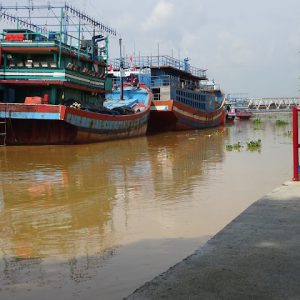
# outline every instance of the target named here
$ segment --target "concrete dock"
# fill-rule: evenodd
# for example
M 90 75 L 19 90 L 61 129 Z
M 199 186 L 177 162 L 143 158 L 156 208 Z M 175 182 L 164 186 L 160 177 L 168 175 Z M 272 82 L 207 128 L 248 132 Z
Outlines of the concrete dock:
M 300 183 L 294 182 L 287 182 L 269 194 L 257 201 L 242 213 L 228 225 L 193 254 L 151 281 L 146 283 L 125 299 L 226 299 L 230 300 L 237 299 L 300 299 Z

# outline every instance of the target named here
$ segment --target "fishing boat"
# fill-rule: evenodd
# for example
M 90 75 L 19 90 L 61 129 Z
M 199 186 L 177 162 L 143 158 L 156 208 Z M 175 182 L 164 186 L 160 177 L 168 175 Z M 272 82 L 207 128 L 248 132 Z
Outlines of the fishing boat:
M 230 102 L 226 101 L 225 104 L 225 110 L 226 118 L 226 122 L 233 122 L 235 119 L 237 115 L 235 107 Z
M 227 99 L 226 104 L 228 108 L 228 106 L 230 107 L 230 111 L 228 114 L 229 116 L 231 111 L 232 111 L 232 118 L 233 114 L 234 114 L 237 119 L 242 120 L 249 120 L 253 115 L 253 113 L 248 107 L 249 100 L 246 94 L 240 93 L 238 94 L 228 94 L 226 98 Z
M 123 62 L 124 72 L 123 76 L 129 80 L 133 76 L 137 77 L 139 82 L 143 82 L 151 89 L 153 96 L 148 130 L 149 132 L 197 129 L 213 127 L 220 125 L 223 120 L 224 114 L 223 108 L 225 99 L 223 94 L 220 89 L 216 89 L 212 86 L 202 83 L 207 81 L 206 70 L 192 67 L 187 58 L 183 61 L 167 56 L 141 56 L 125 58 Z M 120 75 L 120 59 L 111 60 L 110 67 L 110 73 L 117 79 Z
M 124 138 L 142 135 L 146 133 L 150 110 L 152 95 L 148 87 L 144 85 L 122 87 L 122 92 L 116 88 L 112 89 L 112 79 L 107 74 L 108 46 L 108 35 L 116 35 L 115 30 L 95 20 L 77 9 L 65 4 L 64 6 L 38 5 L 30 5 L 30 20 L 23 17 L 28 10 L 28 6 L 18 6 L 17 11 L 21 16 L 7 13 L 14 7 L 1 7 L 0 14 L 1 18 L 17 23 L 17 29 L 4 29 L 1 36 L 0 45 L 0 129 L 1 145 L 68 144 L 97 142 L 112 139 Z M 49 20 L 48 26 L 32 23 L 36 15 L 37 20 L 41 20 L 41 11 L 46 11 L 46 16 Z M 61 16 L 58 24 L 50 23 L 57 18 L 51 16 L 51 12 Z M 92 34 L 85 38 L 84 34 Z
M 246 109 L 237 109 L 236 115 L 238 119 L 243 120 L 249 120 L 253 115 L 254 114 L 250 111 Z

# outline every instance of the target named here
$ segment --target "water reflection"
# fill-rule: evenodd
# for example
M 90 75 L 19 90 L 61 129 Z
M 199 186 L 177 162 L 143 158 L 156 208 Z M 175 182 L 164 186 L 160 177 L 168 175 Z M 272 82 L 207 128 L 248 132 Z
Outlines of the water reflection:
M 250 201 L 247 192 L 242 201 L 231 202 L 235 199 L 231 193 L 231 181 L 238 182 L 234 193 L 244 193 L 243 178 L 238 172 L 249 160 L 248 174 L 257 174 L 255 167 L 268 159 L 268 152 L 277 129 L 269 122 L 262 123 L 263 130 L 254 130 L 250 122 L 237 123 L 231 127 L 200 131 L 173 133 L 128 140 L 88 145 L 37 147 L 14 147 L 0 148 L 0 289 L 6 289 L 7 296 L 12 290 L 16 298 L 40 299 L 39 289 L 45 291 L 59 289 L 74 290 L 74 284 L 79 284 L 78 293 L 85 287 L 87 299 L 96 299 L 98 294 L 89 294 L 89 289 L 100 291 L 106 295 L 120 288 L 121 266 L 127 265 L 129 269 L 139 270 L 139 275 L 128 275 L 128 269 L 122 271 L 127 282 L 148 279 L 171 264 L 194 249 L 186 246 L 190 241 L 194 247 L 199 244 L 195 238 L 207 237 L 221 228 Z M 250 139 L 262 138 L 262 153 L 226 153 L 225 144 Z M 123 291 L 133 286 L 124 284 L 123 290 L 119 290 L 117 300 L 128 293 Z M 164 241 L 163 250 L 155 248 L 154 241 L 160 247 Z M 32 290 L 25 295 L 21 292 L 28 289 Z M 261 158 L 255 166 L 257 155 Z
M 207 162 L 216 163 L 222 161 L 223 151 L 222 131 L 209 131 L 201 134 L 196 133 L 172 134 L 166 136 L 146 138 L 84 146 L 44 147 L 16 147 L 1 149 L 1 197 L 0 226 L 1 250 L 5 253 L 6 265 L 10 260 L 14 264 L 24 259 L 34 259 L 34 265 L 46 259 L 69 259 L 71 273 L 75 270 L 76 258 L 88 255 L 113 255 L 113 248 L 123 242 L 124 236 L 119 240 L 120 232 L 124 233 L 128 228 L 128 220 L 132 212 L 136 212 L 136 206 L 143 207 L 155 202 L 178 201 L 179 194 L 192 192 L 193 186 L 205 172 L 204 167 Z M 148 224 L 142 226 L 152 226 Z
M 198 185 L 202 178 L 206 174 L 207 168 L 207 164 L 217 164 L 223 160 L 224 137 L 229 133 L 226 129 L 222 128 L 217 130 L 208 130 L 201 133 L 197 132 L 181 134 L 168 134 L 164 136 L 164 143 L 159 139 L 154 139 L 149 140 L 149 148 L 154 150 L 154 154 L 151 159 L 151 165 L 154 166 L 152 176 L 155 180 L 154 184 L 155 198 L 159 201 L 160 199 L 173 201 L 177 201 L 182 194 L 193 193 L 194 187 Z

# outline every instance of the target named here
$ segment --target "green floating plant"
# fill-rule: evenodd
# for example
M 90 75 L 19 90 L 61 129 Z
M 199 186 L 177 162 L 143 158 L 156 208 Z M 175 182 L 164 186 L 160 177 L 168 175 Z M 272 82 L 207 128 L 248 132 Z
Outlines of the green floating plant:
M 253 124 L 261 124 L 262 122 L 263 121 L 259 118 L 254 118 L 252 121 Z
M 258 150 L 261 148 L 261 140 L 259 139 L 255 141 L 256 140 L 253 140 L 249 141 L 251 142 L 247 142 L 247 149 L 251 151 Z
M 288 130 L 290 131 L 285 132 L 284 135 L 285 136 L 292 136 L 292 131 Z
M 252 120 L 252 122 L 254 130 L 258 130 L 261 129 L 262 120 L 260 118 L 256 118 Z
M 279 120 L 281 119 L 277 120 L 276 119 L 275 125 L 278 126 L 284 126 L 288 125 L 288 122 L 284 120 Z
M 239 150 L 243 147 L 239 141 L 238 143 L 234 144 L 232 144 L 226 145 L 226 150 L 228 151 Z

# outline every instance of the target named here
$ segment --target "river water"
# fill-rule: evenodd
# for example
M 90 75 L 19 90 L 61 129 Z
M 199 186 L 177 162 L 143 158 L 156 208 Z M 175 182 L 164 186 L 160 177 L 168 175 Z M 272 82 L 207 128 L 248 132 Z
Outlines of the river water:
M 153 136 L 95 144 L 74 146 L 0 147 L 0 299 L 121 299 L 132 292 L 138 287 L 192 253 L 256 200 L 292 177 L 292 146 L 290 114 L 277 114 L 258 115 L 262 123 L 256 125 L 251 121 L 236 121 L 221 128 L 199 131 L 160 134 Z M 261 138 L 261 148 L 250 151 L 245 143 Z M 243 146 L 230 152 L 225 145 L 239 143 Z M 286 120 L 289 124 L 281 126 L 276 125 L 277 119 Z

